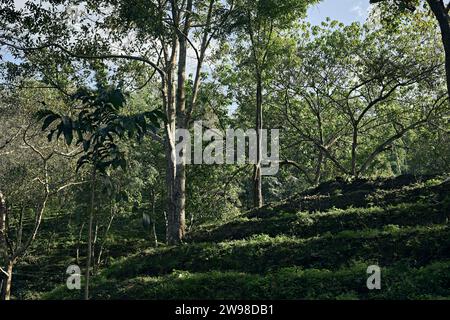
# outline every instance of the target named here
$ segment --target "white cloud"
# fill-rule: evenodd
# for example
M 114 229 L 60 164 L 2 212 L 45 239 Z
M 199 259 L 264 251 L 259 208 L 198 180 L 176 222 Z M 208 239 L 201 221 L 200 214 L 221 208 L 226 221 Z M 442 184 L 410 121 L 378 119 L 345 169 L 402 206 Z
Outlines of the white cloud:
M 14 0 L 15 7 L 19 9 L 19 8 L 23 8 L 27 0 Z
M 350 11 L 353 13 L 354 13 L 359 17 L 364 17 L 366 14 L 365 10 L 362 8 L 360 4 L 356 4 L 358 5 L 353 6 Z

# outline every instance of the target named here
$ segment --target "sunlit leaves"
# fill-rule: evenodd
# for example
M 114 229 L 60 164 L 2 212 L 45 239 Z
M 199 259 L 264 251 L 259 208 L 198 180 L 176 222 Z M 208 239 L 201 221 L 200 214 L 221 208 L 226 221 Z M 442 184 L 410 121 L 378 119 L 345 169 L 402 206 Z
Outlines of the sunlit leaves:
M 89 163 L 102 173 L 109 167 L 126 169 L 126 162 L 124 153 L 120 151 L 116 141 L 128 138 L 141 140 L 151 129 L 154 133 L 159 126 L 159 122 L 164 119 L 163 113 L 157 110 L 133 115 L 122 115 L 121 111 L 126 102 L 126 97 L 120 89 L 114 88 L 101 88 L 94 91 L 86 89 L 80 89 L 71 97 L 76 104 L 77 114 L 72 117 L 59 114 L 49 110 L 43 110 L 37 113 L 38 120 L 43 120 L 42 131 L 52 128 L 47 136 L 49 140 L 57 139 L 62 135 L 67 145 L 74 143 L 82 147 L 83 154 L 78 161 L 77 170 Z

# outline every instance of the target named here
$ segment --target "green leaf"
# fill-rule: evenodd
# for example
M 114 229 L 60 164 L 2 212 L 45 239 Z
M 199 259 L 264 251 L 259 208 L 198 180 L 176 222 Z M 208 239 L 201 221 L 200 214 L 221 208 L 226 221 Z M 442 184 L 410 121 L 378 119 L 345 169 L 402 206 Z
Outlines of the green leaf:
M 83 143 L 83 148 L 84 152 L 87 152 L 89 150 L 91 142 L 90 140 L 84 140 Z
M 56 114 L 50 114 L 52 115 L 48 115 L 45 119 L 41 130 L 44 131 L 55 121 L 61 118 L 60 117 L 60 116 Z
M 121 90 L 117 89 L 110 94 L 109 100 L 110 98 L 110 103 L 117 109 L 123 106 L 126 100 Z
M 63 132 L 65 140 L 67 144 L 67 145 L 71 145 L 71 144 L 73 140 L 73 127 L 72 120 L 68 117 L 64 117 L 62 118 L 63 122 Z
M 81 167 L 86 164 L 90 162 L 89 157 L 89 155 L 83 155 L 82 158 L 81 156 L 77 162 L 76 172 L 78 172 Z
M 152 111 L 155 115 L 157 117 L 163 121 L 163 122 L 167 122 L 166 114 L 162 111 L 158 109 L 153 111 Z
M 42 110 L 38 110 L 40 111 L 36 112 L 35 116 L 38 122 L 39 121 L 40 121 L 46 117 L 51 115 L 56 114 L 53 111 L 46 109 Z
M 52 130 L 50 132 L 47 136 L 48 141 L 51 142 L 54 134 L 56 131 L 56 129 Z
M 119 164 L 123 171 L 126 171 L 127 167 L 127 162 L 125 158 L 121 158 L 119 161 Z
M 60 122 L 56 129 L 57 133 L 57 135 L 56 139 L 60 139 L 59 138 L 62 133 L 64 128 L 64 125 L 62 121 L 61 124 Z

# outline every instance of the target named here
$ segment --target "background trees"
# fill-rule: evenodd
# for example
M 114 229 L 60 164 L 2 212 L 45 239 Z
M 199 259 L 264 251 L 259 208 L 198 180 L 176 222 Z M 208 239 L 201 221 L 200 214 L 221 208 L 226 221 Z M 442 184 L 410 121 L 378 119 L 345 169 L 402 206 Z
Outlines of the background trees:
M 441 41 L 445 54 L 445 70 L 447 86 L 447 90 L 450 98 L 450 21 L 449 11 L 450 7 L 450 3 L 443 0 L 397 0 L 393 1 L 381 0 L 370 0 L 370 3 L 377 4 L 381 4 L 380 8 L 387 18 L 388 26 L 393 22 L 396 24 L 402 19 L 405 13 L 410 13 L 416 10 L 420 11 L 423 7 L 429 9 L 432 13 L 439 27 L 441 37 Z M 433 32 L 433 28 L 429 28 L 429 31 Z
M 363 177 L 393 176 L 406 173 L 421 174 L 449 172 L 448 109 L 444 72 L 445 57 L 433 16 L 424 9 L 402 17 L 382 6 L 377 7 L 366 24 L 343 25 L 335 21 L 326 21 L 320 26 L 311 26 L 304 21 L 306 10 L 314 1 L 181 0 L 121 1 L 51 1 L 29 1 L 23 10 L 17 10 L 11 1 L 3 1 L 0 10 L 1 81 L 0 121 L 0 232 L 2 273 L 11 284 L 9 266 L 28 262 L 26 253 L 35 254 L 40 249 L 39 232 L 44 218 L 63 217 L 61 226 L 68 234 L 71 262 L 86 265 L 86 276 L 91 277 L 117 257 L 110 254 L 108 244 L 115 240 L 141 251 L 157 245 L 179 244 L 188 230 L 194 232 L 204 224 L 222 223 L 266 202 L 284 199 L 323 182 L 341 178 L 357 181 Z M 191 129 L 195 120 L 202 120 L 204 126 L 224 130 L 231 128 L 281 128 L 281 170 L 276 176 L 261 178 L 260 150 L 258 165 L 189 166 L 185 163 L 186 149 L 176 155 L 176 129 Z M 124 235 L 131 233 L 143 241 L 128 242 Z M 394 27 L 387 27 L 386 18 L 397 18 Z M 33 117 L 39 110 L 41 121 Z
M 15 132 L 14 138 L 7 138 L 8 142 L 0 156 L 1 160 L 0 165 L 1 169 L 0 184 L 2 188 L 2 226 L 1 248 L 0 253 L 1 263 L 4 276 L 2 291 L 2 297 L 7 300 L 10 298 L 14 266 L 24 258 L 31 248 L 37 238 L 45 214 L 48 210 L 49 203 L 53 202 L 61 192 L 68 188 L 83 183 L 68 168 L 75 168 L 72 160 L 77 153 L 77 149 L 69 149 L 57 143 L 49 145 L 46 138 L 40 134 L 40 130 L 34 113 L 39 110 L 39 99 L 45 98 L 50 103 L 56 97 L 42 89 L 28 89 L 13 93 L 2 91 L 2 98 L 1 115 L 6 133 Z M 33 86 L 34 82 L 28 85 Z
M 277 87 L 279 91 L 279 100 L 284 101 L 284 115 L 300 138 L 308 142 L 317 150 L 317 167 L 315 181 L 319 178 L 323 158 L 327 158 L 341 173 L 356 176 L 365 175 L 379 155 L 388 150 L 411 130 L 432 121 L 441 119 L 446 101 L 446 95 L 440 75 L 442 71 L 442 60 L 433 53 L 434 43 L 433 37 L 425 38 L 412 29 L 403 28 L 401 34 L 385 32 L 383 29 L 371 30 L 369 25 L 361 27 L 355 24 L 347 27 L 333 27 L 334 22 L 324 28 L 312 28 L 313 37 L 297 48 L 297 55 L 283 72 Z M 413 44 L 421 38 L 422 46 L 420 50 Z
M 77 6 L 78 1 L 65 1 L 62 11 L 60 4 L 50 1 L 45 4 L 35 5 L 30 2 L 25 11 L 21 12 L 21 18 L 14 21 L 15 32 L 12 27 L 2 35 L 2 44 L 26 54 L 50 50 L 51 60 L 73 73 L 80 73 L 80 66 L 73 61 L 81 62 L 81 67 L 95 67 L 99 64 L 105 66 L 111 61 L 119 62 L 114 67 L 124 70 L 123 77 L 130 77 L 132 83 L 137 77 L 147 73 L 145 85 L 155 77 L 158 82 L 158 105 L 162 106 L 167 118 L 163 135 L 155 138 L 165 145 L 166 155 L 166 188 L 169 237 L 171 243 L 181 242 L 185 231 L 185 185 L 186 176 L 184 155 L 175 155 L 175 128 L 188 128 L 195 108 L 202 78 L 202 69 L 211 40 L 221 32 L 221 27 L 234 7 L 234 2 L 226 3 L 213 0 L 208 2 L 190 1 L 151 1 L 133 2 L 125 1 L 116 3 L 89 1 Z M 195 56 L 194 60 L 196 65 L 191 79 L 192 85 L 187 86 L 186 69 L 188 50 L 192 50 Z M 126 63 L 131 61 L 142 64 L 138 70 Z M 39 37 L 22 37 L 30 30 Z
M 252 179 L 253 189 L 253 205 L 257 208 L 263 206 L 262 176 L 261 174 L 262 158 L 261 150 L 262 146 L 263 113 L 264 97 L 267 91 L 266 83 L 270 81 L 270 72 L 274 70 L 274 57 L 280 54 L 279 40 L 281 41 L 283 31 L 293 27 L 300 17 L 304 16 L 308 7 L 317 2 L 304 0 L 290 1 L 272 1 L 263 0 L 259 1 L 238 1 L 235 17 L 232 21 L 234 29 L 231 35 L 233 48 L 232 53 L 238 64 L 238 71 L 244 76 L 250 76 L 247 91 L 254 92 L 254 99 L 248 102 L 255 106 L 255 127 L 257 134 L 257 159 Z

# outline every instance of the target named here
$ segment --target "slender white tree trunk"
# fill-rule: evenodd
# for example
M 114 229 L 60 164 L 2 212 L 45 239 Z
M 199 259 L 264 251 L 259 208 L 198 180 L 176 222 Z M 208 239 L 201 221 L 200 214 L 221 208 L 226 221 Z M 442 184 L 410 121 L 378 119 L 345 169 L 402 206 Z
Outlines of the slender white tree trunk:
M 253 192 L 254 207 L 259 208 L 263 206 L 262 183 L 261 165 L 262 157 L 262 129 L 263 125 L 262 104 L 262 81 L 261 76 L 258 71 L 257 78 L 256 103 L 256 120 L 257 144 L 257 162 L 254 169 L 253 186 L 254 189 Z
M 88 244 L 86 268 L 86 273 L 85 296 L 85 300 L 89 300 L 90 273 L 92 257 L 92 253 L 93 231 L 93 225 L 95 198 L 95 187 L 96 173 L 94 167 L 91 179 L 91 198 L 89 215 L 88 234 Z
M 4 300 L 10 300 L 11 296 L 11 292 L 12 282 L 13 273 L 14 261 L 9 261 L 8 264 L 6 271 L 8 274 L 6 277 L 2 291 L 2 295 Z

